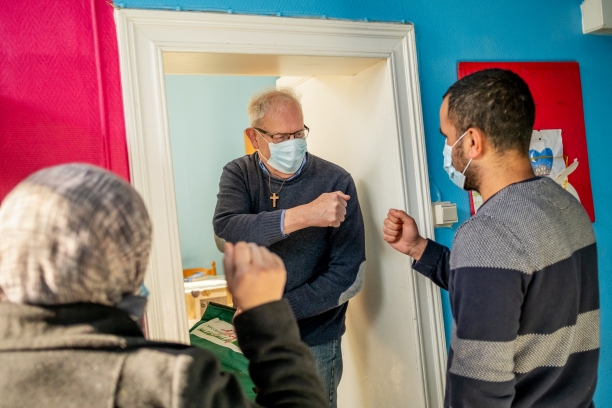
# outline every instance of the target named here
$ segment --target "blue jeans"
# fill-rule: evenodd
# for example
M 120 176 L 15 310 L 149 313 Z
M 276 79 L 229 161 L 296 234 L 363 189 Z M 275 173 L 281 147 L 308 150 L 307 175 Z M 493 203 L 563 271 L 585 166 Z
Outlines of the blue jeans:
M 341 338 L 321 345 L 309 347 L 314 357 L 318 373 L 323 383 L 327 397 L 329 398 L 330 408 L 337 408 L 337 388 L 342 377 L 343 365 L 341 349 Z

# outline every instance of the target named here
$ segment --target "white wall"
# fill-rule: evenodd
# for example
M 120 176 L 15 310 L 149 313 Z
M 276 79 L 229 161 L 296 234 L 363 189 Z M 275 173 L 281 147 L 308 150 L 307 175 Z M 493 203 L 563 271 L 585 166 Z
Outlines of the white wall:
M 411 269 L 409 259 L 390 248 L 382 239 L 382 222 L 390 207 L 401 208 L 402 196 L 401 170 L 392 100 L 390 78 L 384 61 L 354 76 L 348 77 L 316 76 L 296 86 L 302 97 L 306 124 L 311 128 L 308 144 L 309 151 L 344 168 L 351 173 L 355 181 L 365 222 L 367 267 L 365 289 L 349 305 L 347 319 L 347 332 L 343 339 L 344 372 L 339 391 L 339 406 L 345 408 L 370 407 L 374 408 L 421 407 L 425 406 L 417 348 L 415 314 L 412 308 Z

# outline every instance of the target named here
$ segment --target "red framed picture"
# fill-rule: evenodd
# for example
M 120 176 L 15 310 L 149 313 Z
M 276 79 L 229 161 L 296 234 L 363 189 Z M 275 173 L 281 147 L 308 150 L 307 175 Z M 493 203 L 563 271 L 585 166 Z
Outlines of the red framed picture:
M 533 149 L 535 155 L 540 155 L 544 158 L 564 158 L 566 166 L 571 166 L 575 160 L 579 163 L 570 175 L 566 177 L 562 185 L 578 198 L 584 207 L 593 223 L 595 218 L 588 157 L 579 66 L 577 62 L 459 62 L 458 67 L 458 78 L 460 79 L 474 72 L 489 68 L 499 68 L 511 70 L 520 76 L 528 84 L 536 105 L 536 114 L 534 130 L 552 132 L 560 131 L 562 143 L 562 154 L 558 157 L 538 149 Z M 470 192 L 470 199 L 472 214 L 476 212 L 482 201 L 479 194 L 475 192 Z

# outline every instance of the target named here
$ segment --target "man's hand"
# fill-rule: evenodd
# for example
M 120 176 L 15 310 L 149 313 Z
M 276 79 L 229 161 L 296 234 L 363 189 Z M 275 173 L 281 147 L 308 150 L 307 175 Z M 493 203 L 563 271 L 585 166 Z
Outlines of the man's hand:
M 415 220 L 403 211 L 400 210 L 390 209 L 384 223 L 383 231 L 384 235 L 383 239 L 391 245 L 395 249 L 400 252 L 410 256 L 416 260 L 420 259 L 427 244 L 427 240 L 420 236 Z
M 318 227 L 339 227 L 341 223 L 345 220 L 347 202 L 351 197 L 339 191 L 330 193 L 325 193 L 307 205 L 308 209 L 306 216 L 307 222 L 309 226 Z
M 310 203 L 287 210 L 285 214 L 284 227 L 285 234 L 289 234 L 300 229 L 311 227 L 339 227 L 341 223 L 345 220 L 347 202 L 351 197 L 339 191 L 330 193 L 323 193 L 316 199 Z
M 276 255 L 263 248 L 251 243 L 240 242 L 236 244 L 226 243 L 224 249 L 225 254 L 223 262 L 228 288 L 233 297 L 234 306 L 242 312 L 261 305 L 281 299 L 286 281 L 286 271 L 282 260 Z

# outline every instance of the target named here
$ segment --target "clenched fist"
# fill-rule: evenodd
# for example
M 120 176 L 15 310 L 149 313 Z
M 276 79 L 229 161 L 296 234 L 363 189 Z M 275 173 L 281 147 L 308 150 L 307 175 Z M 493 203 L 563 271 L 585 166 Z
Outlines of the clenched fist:
M 415 220 L 406 213 L 400 210 L 390 209 L 388 213 L 387 217 L 384 221 L 383 232 L 383 239 L 391 245 L 395 249 L 400 252 L 410 256 L 415 260 L 419 260 L 427 244 L 427 240 L 420 236 Z
M 224 249 L 224 258 L 223 262 L 228 288 L 233 297 L 234 306 L 242 312 L 261 305 L 281 299 L 286 281 L 286 270 L 281 258 L 264 248 L 251 243 L 240 242 L 236 244 L 226 243 Z
M 339 227 L 341 223 L 345 220 L 347 203 L 351 197 L 339 191 L 321 194 L 317 199 L 307 204 L 303 205 L 287 210 L 285 214 L 284 227 L 284 232 L 288 234 L 301 229 L 311 227 Z
M 307 215 L 308 219 L 308 225 L 316 227 L 339 227 L 341 223 L 345 220 L 347 202 L 351 197 L 339 191 L 330 193 L 325 193 L 307 205 L 309 212 Z

